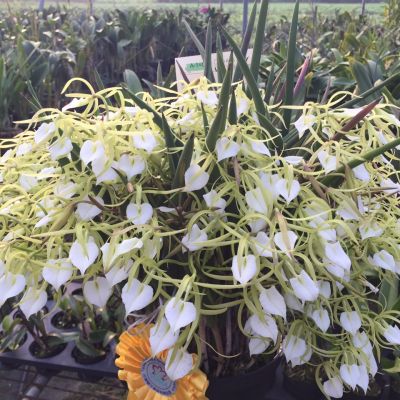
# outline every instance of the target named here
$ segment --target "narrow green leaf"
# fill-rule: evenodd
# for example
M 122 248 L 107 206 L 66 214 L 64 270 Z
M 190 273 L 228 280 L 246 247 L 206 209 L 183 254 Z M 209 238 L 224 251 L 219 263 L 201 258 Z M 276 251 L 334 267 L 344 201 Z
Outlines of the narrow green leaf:
M 163 77 L 161 64 L 159 61 L 157 68 L 157 86 L 162 87 L 163 85 Z M 161 98 L 162 97 L 162 93 L 160 89 L 156 88 L 157 94 L 157 98 Z
M 228 112 L 228 108 L 230 92 L 232 80 L 233 59 L 231 55 L 227 72 L 225 75 L 223 83 L 221 89 L 217 111 L 206 138 L 206 146 L 210 152 L 214 151 L 216 143 L 225 126 Z
M 240 50 L 238 46 L 230 35 L 226 31 L 222 26 L 220 29 L 228 41 L 231 46 L 235 56 L 245 78 L 252 96 L 256 108 L 256 112 L 267 117 L 268 113 L 260 93 L 257 83 L 248 66 L 246 60 Z
M 236 125 L 238 120 L 237 117 L 237 109 L 235 92 L 233 89 L 231 96 L 230 104 L 229 109 L 228 120 L 231 125 Z
M 220 33 L 218 32 L 217 31 L 216 40 L 216 44 L 217 64 L 217 74 L 218 82 L 222 83 L 224 77 L 226 73 L 226 70 L 223 57 L 223 51 Z
M 242 55 L 246 58 L 247 53 L 249 46 L 249 45 L 254 28 L 255 21 L 257 13 L 257 1 L 255 1 L 252 9 L 250 17 L 248 23 L 246 27 L 246 30 L 242 40 L 241 49 Z M 235 67 L 235 71 L 233 75 L 233 82 L 237 82 L 237 81 L 241 80 L 243 74 L 242 73 L 239 64 Z
M 197 36 L 191 28 L 187 21 L 184 18 L 182 21 L 189 34 L 197 48 L 199 52 L 202 57 L 204 63 L 206 53 L 205 50 L 205 49 L 197 37 Z
M 203 61 L 204 63 L 204 75 L 210 82 L 214 82 L 215 81 L 214 76 L 212 69 L 212 59 L 211 61 L 212 53 L 212 28 L 211 19 L 210 17 L 208 23 L 207 27 L 205 45 L 205 57 Z
M 126 84 L 129 91 L 135 94 L 141 92 L 143 92 L 143 88 L 141 84 L 140 80 L 136 73 L 132 70 L 126 69 L 123 74 L 123 79 Z
M 190 83 L 190 81 L 185 71 L 178 61 L 176 59 L 176 64 L 182 75 L 184 81 L 188 84 Z
M 192 134 L 186 143 L 183 149 L 177 166 L 175 175 L 172 184 L 172 189 L 180 188 L 184 186 L 184 175 L 186 171 L 190 165 L 193 153 L 194 143 L 194 135 Z
M 204 131 L 206 136 L 207 136 L 209 129 L 209 124 L 208 120 L 203 104 L 201 103 L 202 116 L 203 120 Z
M 269 104 L 270 102 L 271 97 L 273 88 L 273 85 L 275 77 L 275 61 L 273 61 L 271 66 L 271 70 L 266 83 L 265 94 L 265 95 L 264 99 L 266 104 Z
M 393 82 L 397 81 L 398 79 L 400 82 L 400 72 L 388 78 L 382 82 L 374 86 L 374 87 L 359 95 L 355 98 L 350 100 L 343 104 L 339 104 L 335 107 L 333 108 L 349 108 L 355 105 L 360 103 L 362 100 L 384 88 Z
M 286 78 L 284 105 L 289 106 L 293 105 L 293 97 L 295 72 L 296 50 L 296 45 L 298 24 L 299 4 L 299 0 L 297 0 L 295 6 L 292 19 L 289 36 L 288 51 L 287 55 Z M 289 132 L 291 119 L 292 110 L 287 108 L 283 110 L 283 119 L 285 127 L 285 133 Z
M 175 176 L 177 164 L 178 162 L 178 155 L 172 153 L 172 150 L 175 146 L 175 139 L 171 129 L 163 113 L 162 115 L 162 130 L 164 134 L 166 146 L 167 148 L 168 159 L 170 168 L 170 176 L 173 177 Z
M 250 69 L 253 75 L 253 76 L 257 77 L 259 72 L 261 56 L 263 48 L 265 33 L 266 24 L 268 11 L 269 0 L 262 0 L 258 19 L 255 38 L 254 42 L 252 60 Z

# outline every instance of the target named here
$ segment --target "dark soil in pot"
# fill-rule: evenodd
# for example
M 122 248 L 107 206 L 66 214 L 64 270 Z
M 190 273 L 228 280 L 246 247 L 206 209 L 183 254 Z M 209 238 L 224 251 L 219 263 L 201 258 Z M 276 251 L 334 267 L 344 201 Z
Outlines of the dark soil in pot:
M 211 400 L 221 400 L 225 399 L 230 400 L 264 400 L 267 392 L 271 389 L 275 382 L 277 365 L 278 366 L 281 359 L 277 358 L 253 371 L 240 375 L 230 377 L 212 378 L 209 379 L 210 383 L 206 393 L 206 396 Z
M 54 345 L 54 337 L 50 336 L 42 337 L 41 340 L 48 346 L 43 347 L 35 341 L 31 343 L 29 347 L 29 351 L 33 357 L 37 358 L 42 359 L 53 357 L 61 353 L 67 347 L 67 343 L 62 343 Z
M 391 382 L 390 400 L 400 400 L 400 380 L 394 379 L 392 379 Z
M 55 327 L 59 329 L 76 329 L 79 323 L 79 320 L 68 312 L 62 311 L 58 311 L 51 319 L 51 324 Z
M 286 364 L 283 375 L 284 379 L 283 386 L 287 392 L 288 392 L 295 398 L 299 400 L 321 400 L 323 396 L 319 388 L 314 379 L 314 375 L 312 371 L 308 371 L 301 367 L 288 368 Z
M 105 359 L 110 350 L 110 349 L 111 348 L 107 347 L 103 354 L 96 356 L 90 356 L 84 353 L 76 347 L 74 347 L 71 353 L 71 355 L 75 360 L 78 363 L 84 365 L 89 365 L 97 363 Z

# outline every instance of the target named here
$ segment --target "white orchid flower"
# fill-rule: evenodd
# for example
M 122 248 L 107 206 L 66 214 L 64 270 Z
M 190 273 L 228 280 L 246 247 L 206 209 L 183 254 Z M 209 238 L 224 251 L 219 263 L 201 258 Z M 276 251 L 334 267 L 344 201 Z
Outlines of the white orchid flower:
M 55 207 L 56 203 L 53 199 L 49 198 L 44 198 L 43 200 L 39 201 L 39 203 L 41 207 L 37 213 L 35 215 L 41 219 L 36 223 L 34 227 L 39 228 L 45 226 L 53 220 L 57 210 Z
M 248 98 L 244 97 L 238 97 L 236 101 L 236 105 L 237 115 L 239 116 L 248 112 L 250 108 L 250 102 Z
M 351 260 L 347 254 L 346 254 L 341 245 L 339 241 L 334 243 L 325 243 L 325 256 L 332 264 L 340 266 L 343 269 L 349 271 L 351 267 Z
M 298 237 L 295 232 L 291 231 L 287 231 L 286 233 L 279 232 L 274 235 L 274 242 L 279 249 L 280 250 L 286 253 L 289 253 L 293 251 Z
M 121 265 L 118 265 L 118 263 L 107 271 L 105 271 L 105 276 L 111 286 L 114 286 L 119 283 L 128 278 L 129 274 L 129 272 L 133 264 L 133 260 L 128 260 L 125 264 Z
M 360 225 L 359 228 L 360 235 L 362 240 L 366 240 L 367 238 L 376 237 L 380 237 L 384 231 L 384 230 L 379 224 L 375 222 L 371 223 L 372 222 L 367 222 L 367 223 Z
M 272 258 L 273 255 L 272 250 L 272 241 L 268 235 L 264 232 L 258 232 L 256 237 L 252 239 L 254 243 L 256 249 L 257 255 L 264 257 L 268 257 Z
M 261 181 L 264 188 L 270 193 L 271 193 L 273 199 L 276 199 L 279 195 L 279 193 L 277 189 L 277 182 L 281 179 L 279 175 L 277 174 L 268 173 L 264 172 L 260 172 L 259 175 Z
M 383 335 L 388 342 L 393 345 L 400 345 L 400 330 L 398 326 L 386 326 L 388 327 L 384 330 Z
M 153 239 L 149 239 L 145 240 L 142 250 L 142 256 L 144 256 L 150 259 L 154 259 L 159 252 L 162 248 L 163 244 L 163 242 L 162 238 L 160 238 L 154 237 Z
M 275 190 L 286 200 L 287 204 L 288 204 L 297 197 L 301 189 L 300 183 L 296 180 L 289 180 L 284 178 L 280 178 L 276 183 L 276 188 Z
M 222 213 L 225 209 L 227 202 L 222 198 L 221 198 L 215 190 L 211 190 L 210 192 L 204 195 L 203 196 L 207 206 L 210 208 L 217 208 L 216 212 L 218 213 Z
M 317 117 L 311 114 L 307 115 L 302 114 L 294 123 L 294 125 L 297 130 L 299 134 L 299 139 L 303 136 L 305 132 L 313 127 L 317 121 Z
M 334 171 L 337 167 L 337 157 L 329 154 L 327 151 L 321 150 L 320 150 L 317 155 L 321 165 L 323 168 L 326 174 L 327 174 L 332 171 Z
M 277 340 L 278 336 L 278 329 L 277 325 L 275 321 L 272 317 L 267 314 L 264 314 L 261 319 L 258 315 L 252 315 L 249 319 L 249 323 L 252 330 L 255 334 L 264 338 L 268 338 L 272 340 L 275 344 Z
M 56 141 L 49 147 L 49 151 L 51 159 L 54 161 L 69 155 L 71 152 L 73 148 L 70 138 L 66 137 L 63 136 Z
M 83 144 L 80 151 L 80 158 L 85 166 L 94 161 L 98 159 L 104 159 L 106 156 L 106 152 L 105 147 L 103 142 L 99 140 L 94 141 L 92 140 L 86 140 Z
M 319 290 L 318 286 L 316 282 L 312 280 L 305 270 L 302 270 L 298 276 L 288 279 L 296 296 L 296 297 L 303 301 L 314 301 L 318 298 L 319 294 Z
M 269 339 L 267 339 L 259 337 L 251 337 L 249 341 L 249 352 L 250 356 L 261 354 L 268 348 L 271 342 Z
M 82 275 L 83 275 L 88 268 L 94 263 L 97 258 L 99 253 L 99 249 L 93 237 L 89 236 L 86 243 L 80 243 L 77 239 L 72 245 L 69 253 L 69 257 L 73 265 L 78 268 Z
M 320 309 L 315 309 L 308 313 L 309 316 L 315 323 L 322 332 L 326 332 L 328 329 L 331 323 L 329 316 L 329 314 L 327 310 L 323 308 L 318 308 Z
M 194 364 L 193 361 L 193 356 L 182 348 L 178 348 L 175 352 L 174 349 L 169 349 L 165 363 L 165 371 L 167 375 L 171 380 L 176 381 L 187 375 L 192 369 Z
M 90 196 L 85 196 L 83 200 L 82 199 L 83 202 L 78 203 L 75 213 L 80 221 L 88 221 L 94 218 L 102 212 L 102 211 L 95 203 L 94 205 L 89 197 Z M 94 196 L 96 197 L 93 197 L 97 203 L 103 206 L 104 206 L 104 202 L 102 198 L 98 196 Z
M 264 142 L 257 140 L 249 140 L 249 144 L 251 148 L 252 151 L 258 154 L 260 154 L 265 155 L 270 157 L 271 155 L 270 151 Z M 248 152 L 249 152 L 249 150 L 245 148 L 243 149 Z M 244 145 L 247 146 L 247 144 Z
M 135 238 L 130 238 L 132 239 L 127 239 L 118 244 L 113 243 L 113 244 L 109 242 L 104 244 L 101 248 L 102 253 L 103 265 L 106 271 L 110 269 L 115 263 L 119 257 L 132 251 L 143 247 L 143 243 L 141 239 Z
M 300 302 L 298 298 L 292 294 L 290 293 L 285 293 L 284 295 L 284 299 L 286 304 L 288 308 L 294 311 L 298 311 L 302 313 L 304 312 L 304 306 L 302 302 Z
M 140 174 L 145 170 L 146 166 L 146 162 L 142 156 L 138 155 L 131 156 L 127 154 L 123 154 L 118 161 L 118 169 L 124 172 L 129 180 L 133 177 Z
M 17 157 L 22 156 L 29 153 L 32 149 L 33 145 L 30 143 L 26 143 L 26 142 L 17 146 L 16 151 L 16 155 Z
M 46 179 L 61 171 L 61 169 L 52 167 L 47 167 L 45 168 L 44 168 L 38 173 L 37 178 L 39 180 Z
M 287 163 L 291 165 L 296 166 L 300 164 L 304 161 L 304 158 L 300 156 L 285 156 L 287 157 L 283 157 L 283 158 L 286 162 Z
M 105 308 L 106 304 L 112 293 L 112 287 L 106 278 L 102 277 L 97 277 L 92 280 L 86 282 L 83 287 L 83 293 L 86 300 L 89 304 L 92 304 L 100 308 Z
M 320 295 L 326 299 L 329 299 L 331 295 L 331 287 L 330 282 L 321 280 L 320 279 L 317 283 L 319 290 Z
M 149 285 L 142 283 L 138 279 L 133 279 L 127 282 L 122 289 L 121 295 L 122 301 L 124 304 L 127 315 L 135 311 L 139 311 L 146 307 L 151 303 L 154 293 L 153 288 Z
M 383 179 L 380 184 L 380 185 L 387 194 L 395 194 L 400 192 L 400 184 L 395 182 L 389 178 L 385 179 Z
M 27 192 L 31 191 L 33 189 L 37 186 L 38 182 L 38 181 L 35 177 L 23 174 L 21 174 L 18 181 L 20 186 Z
M 215 91 L 202 90 L 198 90 L 196 94 L 197 99 L 203 103 L 205 105 L 207 105 L 214 108 L 218 103 L 218 97 Z
M 148 223 L 151 219 L 153 215 L 153 208 L 149 203 L 145 203 L 139 204 L 130 203 L 127 208 L 126 210 L 127 218 L 135 225 L 144 225 Z
M 64 112 L 68 110 L 78 108 L 88 104 L 88 100 L 83 98 L 73 98 L 72 100 L 63 107 L 62 106 L 62 111 Z
M 148 153 L 152 153 L 153 151 L 158 145 L 156 137 L 153 132 L 149 129 L 144 129 L 146 130 L 135 132 L 133 136 L 132 137 L 133 144 L 136 149 L 142 149 L 146 151 Z
M 46 291 L 42 289 L 37 289 L 33 287 L 29 287 L 24 294 L 19 304 L 21 310 L 27 319 L 29 319 L 31 315 L 35 314 L 43 308 L 46 304 L 48 299 Z
M 305 363 L 309 362 L 312 356 L 312 349 L 309 345 L 306 350 L 305 354 L 297 358 L 293 358 L 291 361 L 292 368 L 296 367 L 296 366 L 305 364 Z
M 305 355 L 307 351 L 307 345 L 304 339 L 293 335 L 290 335 L 285 338 L 282 344 L 282 349 L 285 356 L 287 362 L 298 359 Z
M 358 166 L 353 168 L 352 170 L 354 174 L 355 177 L 363 182 L 369 182 L 371 177 L 370 178 L 370 174 L 366 168 L 364 164 L 362 164 Z
M 366 333 L 364 332 L 359 331 L 352 335 L 352 344 L 353 344 L 355 348 L 360 349 L 366 354 L 373 352 L 373 348 L 371 343 Z
M 54 288 L 54 289 L 58 291 L 60 287 L 66 283 L 71 277 L 73 273 L 73 266 L 71 262 L 68 258 L 64 258 L 60 259 L 48 259 L 42 271 L 42 275 L 45 281 L 51 284 Z
M 208 238 L 206 233 L 205 230 L 201 230 L 197 224 L 194 224 L 191 229 L 182 239 L 182 251 L 184 254 L 187 250 L 191 251 L 195 251 L 201 249 L 203 246 L 202 242 L 206 242 Z
M 165 316 L 169 324 L 175 333 L 180 330 L 179 329 L 188 325 L 193 322 L 196 318 L 197 312 L 195 307 L 193 303 L 184 301 L 180 299 L 173 297 L 168 302 L 165 307 Z
M 161 321 L 150 329 L 150 335 L 149 339 L 150 343 L 151 351 L 153 357 L 159 353 L 174 346 L 179 336 L 179 332 L 175 332 L 171 327 L 166 319 L 167 318 L 162 318 Z
M 358 384 L 360 379 L 360 373 L 359 368 L 357 364 L 342 364 L 340 368 L 340 375 L 343 381 L 348 385 L 354 390 Z
M 360 220 L 360 213 L 356 205 L 353 201 L 346 199 L 346 201 L 341 202 L 338 206 L 336 210 L 336 214 L 340 216 L 343 220 L 356 220 L 356 221 Z
M 53 122 L 49 122 L 51 123 L 42 123 L 39 128 L 35 131 L 34 136 L 34 140 L 36 144 L 40 144 L 48 140 L 54 133 L 56 129 L 55 123 Z
M 362 323 L 361 319 L 357 311 L 352 311 L 350 312 L 342 312 L 340 315 L 340 321 L 341 325 L 345 330 L 353 335 L 355 335 L 361 327 Z
M 141 109 L 137 106 L 129 106 L 124 108 L 124 111 L 129 117 L 134 118 Z
M 247 222 L 253 234 L 265 230 L 267 226 L 267 222 L 262 218 L 253 218 Z
M 274 315 L 278 315 L 285 319 L 286 319 L 286 305 L 284 297 L 281 294 L 276 288 L 275 286 L 271 286 L 270 288 L 266 289 L 261 289 L 259 297 L 259 300 L 264 311 L 267 313 Z
M 219 162 L 227 158 L 235 157 L 238 153 L 240 149 L 240 148 L 239 144 L 238 144 L 232 140 L 226 137 L 223 137 L 217 140 L 215 149 L 217 154 L 217 158 L 218 162 Z
M 385 250 L 381 250 L 373 255 L 371 262 L 376 266 L 381 268 L 395 272 L 396 268 L 394 257 L 389 253 Z
M 202 169 L 198 164 L 192 164 L 186 171 L 184 175 L 185 184 L 184 191 L 189 192 L 199 190 L 203 188 L 208 182 L 209 178 L 209 174 Z
M 26 285 L 26 280 L 24 276 L 20 274 L 5 273 L 5 274 L 1 276 L 0 281 L 0 307 L 10 298 L 19 295 L 24 289 Z
M 323 383 L 323 390 L 326 395 L 332 398 L 342 398 L 343 396 L 343 384 L 340 378 L 338 377 L 334 377 L 327 380 Z
M 92 170 L 97 179 L 95 184 L 99 184 L 103 182 L 116 182 L 119 178 L 119 174 L 115 171 L 118 169 L 118 165 L 116 161 L 112 161 L 109 166 L 107 160 L 104 156 L 104 158 L 98 158 L 92 161 Z
M 258 187 L 258 188 L 253 189 L 246 192 L 245 197 L 247 203 L 250 208 L 256 212 L 261 213 L 259 214 L 269 215 L 269 206 L 270 202 L 267 196 L 267 192 Z
M 63 199 L 69 199 L 73 197 L 76 193 L 78 188 L 77 184 L 71 181 L 65 181 L 57 184 L 54 189 L 54 195 Z
M 256 257 L 250 254 L 242 257 L 234 256 L 232 260 L 232 266 L 231 268 L 233 276 L 236 280 L 242 284 L 244 284 L 248 282 L 256 275 L 257 271 L 257 266 Z

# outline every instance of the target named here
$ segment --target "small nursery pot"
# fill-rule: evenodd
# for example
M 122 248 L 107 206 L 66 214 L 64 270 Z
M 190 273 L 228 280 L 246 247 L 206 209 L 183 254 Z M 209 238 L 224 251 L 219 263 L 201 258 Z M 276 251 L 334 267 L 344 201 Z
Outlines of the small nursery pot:
M 267 393 L 272 387 L 274 385 L 277 367 L 281 359 L 277 358 L 254 371 L 241 375 L 236 376 L 210 379 L 209 386 L 205 395 L 211 400 L 219 400 L 223 399 L 236 400 L 242 400 L 246 399 L 250 400 L 264 400 Z

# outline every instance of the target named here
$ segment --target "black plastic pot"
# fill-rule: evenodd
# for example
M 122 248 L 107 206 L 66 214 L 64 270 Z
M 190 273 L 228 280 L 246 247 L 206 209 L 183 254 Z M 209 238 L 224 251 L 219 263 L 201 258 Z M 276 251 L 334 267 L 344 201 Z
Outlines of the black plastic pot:
M 295 399 L 300 400 L 322 400 L 323 396 L 316 383 L 297 380 L 291 378 L 284 374 L 284 380 L 283 385 L 287 392 L 289 392 Z
M 210 383 L 206 395 L 210 400 L 221 400 L 225 399 L 234 400 L 265 400 L 267 394 L 274 385 L 277 366 L 279 365 L 280 359 L 277 358 L 269 363 L 254 371 L 241 375 L 214 379 L 210 379 Z

